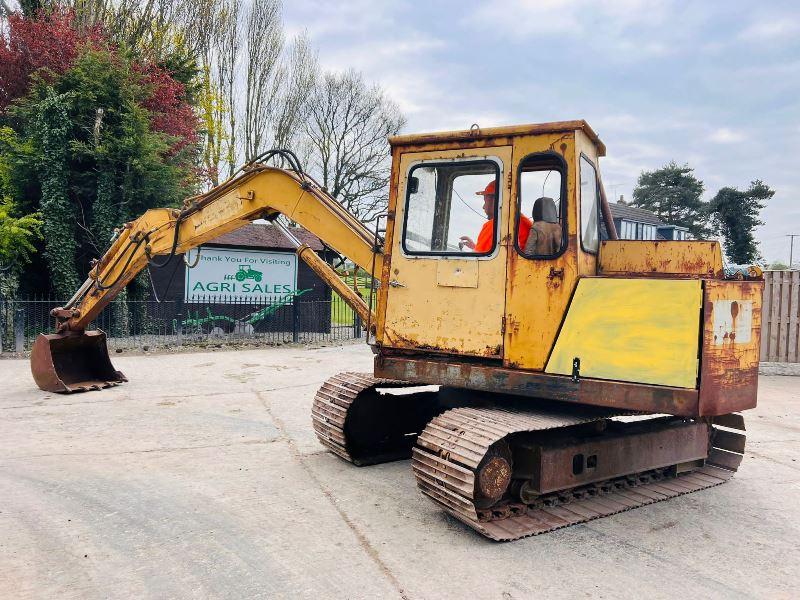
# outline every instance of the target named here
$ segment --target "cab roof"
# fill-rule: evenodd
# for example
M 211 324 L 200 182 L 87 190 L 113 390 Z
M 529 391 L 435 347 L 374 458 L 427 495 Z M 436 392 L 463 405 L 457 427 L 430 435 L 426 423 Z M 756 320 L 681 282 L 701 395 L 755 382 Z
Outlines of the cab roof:
M 572 120 L 537 124 L 529 124 L 488 128 L 480 128 L 476 126 L 467 130 L 401 135 L 390 137 L 389 142 L 392 147 L 448 142 L 465 141 L 480 139 L 485 140 L 493 138 L 514 136 L 572 132 L 576 130 L 582 130 L 597 146 L 598 156 L 605 156 L 606 149 L 603 143 L 585 120 Z

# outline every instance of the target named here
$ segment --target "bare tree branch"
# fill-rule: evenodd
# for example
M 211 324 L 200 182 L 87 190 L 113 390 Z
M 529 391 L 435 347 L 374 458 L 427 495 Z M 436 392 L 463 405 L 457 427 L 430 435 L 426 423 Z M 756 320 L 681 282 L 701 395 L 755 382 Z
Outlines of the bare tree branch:
M 387 99 L 380 87 L 367 85 L 359 73 L 349 71 L 343 74 L 327 73 L 318 81 L 308 109 L 305 131 L 313 151 L 313 172 L 333 196 L 360 220 L 370 223 L 387 205 L 390 165 L 387 138 L 399 132 L 405 124 L 405 119 L 395 104 Z

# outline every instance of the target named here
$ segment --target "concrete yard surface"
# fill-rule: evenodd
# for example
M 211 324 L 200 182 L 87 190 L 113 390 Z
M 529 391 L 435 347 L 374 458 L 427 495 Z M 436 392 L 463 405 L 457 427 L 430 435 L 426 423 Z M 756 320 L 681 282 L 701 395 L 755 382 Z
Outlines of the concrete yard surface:
M 408 460 L 357 469 L 323 450 L 314 437 L 309 411 L 317 387 L 336 371 L 371 371 L 372 353 L 364 344 L 316 349 L 290 348 L 111 357 L 131 382 L 109 390 L 70 395 L 45 394 L 34 386 L 26 360 L 0 360 L 0 598 L 497 598 L 795 598 L 800 572 L 800 378 L 761 377 L 758 408 L 747 413 L 747 454 L 738 474 L 724 485 L 547 534 L 503 544 L 488 541 L 445 514 L 417 490 Z

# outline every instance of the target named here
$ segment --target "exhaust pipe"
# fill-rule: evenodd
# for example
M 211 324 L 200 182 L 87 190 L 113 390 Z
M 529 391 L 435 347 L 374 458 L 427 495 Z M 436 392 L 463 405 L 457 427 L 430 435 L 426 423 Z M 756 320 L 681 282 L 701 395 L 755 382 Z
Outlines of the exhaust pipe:
M 114 369 L 109 357 L 106 340 L 106 334 L 100 330 L 80 332 L 71 332 L 56 334 L 39 334 L 33 345 L 31 355 L 31 370 L 34 379 L 39 388 L 45 391 L 57 393 L 68 393 L 102 389 L 128 381 L 124 374 Z

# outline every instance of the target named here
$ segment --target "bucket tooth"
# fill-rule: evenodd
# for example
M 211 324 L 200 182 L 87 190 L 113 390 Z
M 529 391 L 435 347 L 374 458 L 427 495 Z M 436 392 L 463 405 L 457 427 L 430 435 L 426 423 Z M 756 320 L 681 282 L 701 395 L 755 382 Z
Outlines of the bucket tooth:
M 33 378 L 40 389 L 50 392 L 63 393 L 96 390 L 126 382 L 127 378 L 113 367 L 108 352 L 105 333 L 99 330 L 78 333 L 54 334 L 40 334 L 35 341 L 31 353 L 31 367 Z

